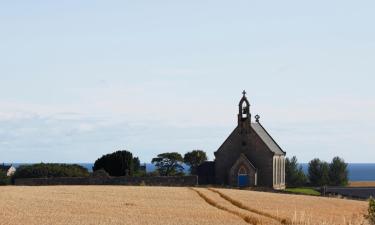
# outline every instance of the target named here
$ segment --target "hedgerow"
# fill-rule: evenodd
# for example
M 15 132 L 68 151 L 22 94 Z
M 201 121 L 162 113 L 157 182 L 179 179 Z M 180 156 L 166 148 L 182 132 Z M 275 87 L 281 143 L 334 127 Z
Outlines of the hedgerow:
M 89 173 L 87 169 L 79 165 L 75 164 L 62 164 L 46 163 L 48 164 L 42 163 L 38 163 L 40 164 L 24 165 L 19 167 L 15 173 L 14 176 L 15 179 L 20 178 L 41 178 L 64 177 L 85 177 L 89 176 Z

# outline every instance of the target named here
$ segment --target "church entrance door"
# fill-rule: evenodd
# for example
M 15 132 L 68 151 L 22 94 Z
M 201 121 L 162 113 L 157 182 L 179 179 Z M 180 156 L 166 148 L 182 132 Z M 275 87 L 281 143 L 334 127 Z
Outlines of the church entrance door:
M 238 172 L 238 186 L 241 187 L 245 187 L 249 186 L 249 177 L 247 172 L 245 168 L 243 167 L 241 167 Z

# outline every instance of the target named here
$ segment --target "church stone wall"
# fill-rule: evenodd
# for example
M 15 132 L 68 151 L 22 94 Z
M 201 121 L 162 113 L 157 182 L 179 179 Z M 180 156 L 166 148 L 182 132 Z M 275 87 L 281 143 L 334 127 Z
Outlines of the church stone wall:
M 256 131 L 252 130 L 251 135 L 250 134 L 253 147 L 253 150 L 251 151 L 246 152 L 246 156 L 250 159 L 253 164 L 258 170 L 258 185 L 261 186 L 267 186 L 272 187 L 273 183 L 273 156 L 274 154 L 270 151 L 268 147 L 263 141 L 255 132 Z
M 242 152 L 244 153 L 254 166 L 257 170 L 257 185 L 262 186 L 266 186 L 273 187 L 273 153 L 269 150 L 267 145 L 263 141 L 255 132 L 252 128 L 244 137 L 240 132 L 238 126 L 226 141 L 216 153 L 215 156 L 216 157 L 215 161 L 216 183 L 220 185 L 228 185 L 230 180 L 233 180 L 234 178 L 229 177 L 229 171 Z
M 228 185 L 229 179 L 229 172 L 231 168 L 235 162 L 239 157 L 243 150 L 241 143 L 241 136 L 237 134 L 239 132 L 237 128 L 236 128 L 226 141 L 221 147 L 215 154 L 215 170 L 216 184 L 221 185 Z M 223 149 L 223 151 L 220 150 Z

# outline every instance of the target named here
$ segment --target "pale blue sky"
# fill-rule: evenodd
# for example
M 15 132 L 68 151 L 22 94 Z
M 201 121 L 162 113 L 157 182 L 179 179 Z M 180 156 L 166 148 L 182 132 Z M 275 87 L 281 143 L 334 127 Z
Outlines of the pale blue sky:
M 169 151 L 185 152 L 194 149 L 206 149 L 210 158 L 236 125 L 237 105 L 243 89 L 247 90 L 253 116 L 260 113 L 262 123 L 274 137 L 289 156 L 296 155 L 302 163 L 317 157 L 328 161 L 337 154 L 350 162 L 375 162 L 375 1 L 170 1 L 73 1 L 0 1 L 0 162 L 92 162 L 103 154 L 120 149 L 128 149 L 147 163 L 158 153 Z

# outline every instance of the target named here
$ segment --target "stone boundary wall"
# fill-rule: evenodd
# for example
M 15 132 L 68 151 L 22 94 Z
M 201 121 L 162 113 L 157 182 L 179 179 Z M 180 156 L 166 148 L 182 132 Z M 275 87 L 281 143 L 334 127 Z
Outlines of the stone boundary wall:
M 321 190 L 322 195 L 324 196 L 333 194 L 334 195 L 340 195 L 351 198 L 367 199 L 371 197 L 371 196 L 375 196 L 375 187 L 322 187 Z
M 135 185 L 158 186 L 195 186 L 198 184 L 198 180 L 197 176 L 176 176 L 174 177 L 81 177 L 59 178 L 35 178 L 15 179 L 14 184 L 20 186 L 36 186 L 59 185 Z

